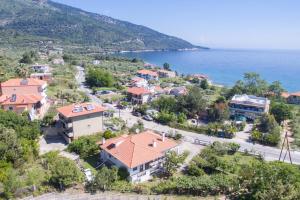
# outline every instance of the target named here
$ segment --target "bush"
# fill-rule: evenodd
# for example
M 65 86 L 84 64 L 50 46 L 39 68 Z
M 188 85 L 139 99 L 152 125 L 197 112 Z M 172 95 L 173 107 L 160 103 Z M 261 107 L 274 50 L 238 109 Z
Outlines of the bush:
M 71 153 L 72 152 L 79 154 L 81 158 L 86 158 L 90 156 L 95 155 L 97 152 L 98 154 L 99 149 L 98 145 L 96 143 L 97 141 L 93 138 L 86 136 L 88 137 L 81 137 L 78 139 L 74 141 L 69 144 L 68 149 Z
M 127 179 L 129 175 L 129 173 L 125 167 L 122 167 L 118 169 L 118 175 L 120 180 L 127 180 Z
M 86 79 L 87 84 L 91 87 L 113 87 L 115 83 L 115 81 L 113 75 L 109 72 L 105 70 L 101 69 L 90 68 L 92 69 L 89 69 L 87 74 Z
M 176 122 L 177 120 L 177 118 L 175 114 L 174 113 L 170 113 L 165 111 L 160 111 L 162 112 L 159 112 L 157 117 L 156 120 L 161 123 L 164 124 L 169 124 L 171 122 Z
M 281 129 L 274 117 L 275 116 L 269 115 L 263 115 L 262 117 L 257 120 L 251 135 L 253 141 L 257 141 L 263 144 L 275 146 L 279 144 L 280 140 L 280 135 Z
M 83 182 L 83 175 L 81 171 L 79 169 L 74 162 L 66 158 L 58 156 L 58 152 L 51 152 L 45 155 L 44 155 L 46 167 L 50 170 L 50 183 L 51 183 L 56 187 L 60 189 L 64 189 L 73 185 L 79 183 Z
M 103 137 L 106 139 L 108 139 L 116 137 L 116 134 L 114 133 L 110 130 L 106 130 L 103 134 Z

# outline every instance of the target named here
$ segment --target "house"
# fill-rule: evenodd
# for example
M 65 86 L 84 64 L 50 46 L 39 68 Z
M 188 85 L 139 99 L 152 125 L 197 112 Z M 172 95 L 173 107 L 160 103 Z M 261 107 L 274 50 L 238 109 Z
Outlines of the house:
M 209 80 L 209 77 L 207 75 L 203 74 L 193 74 L 192 76 L 191 74 L 191 79 L 194 79 L 195 81 L 195 79 L 199 81 L 205 80 Z
M 173 95 L 177 97 L 179 96 L 186 95 L 188 92 L 187 88 L 184 86 L 180 86 L 182 87 L 176 87 L 171 89 L 170 91 L 170 95 Z
M 158 80 L 158 73 L 154 71 L 150 70 L 142 69 L 144 70 L 139 70 L 137 73 L 137 75 L 138 77 L 146 79 L 147 81 L 152 80 Z
M 30 79 L 31 78 L 42 80 L 48 82 L 46 83 L 51 83 L 53 80 L 52 73 L 34 73 L 30 75 Z
M 106 109 L 101 106 L 94 103 L 84 103 L 80 104 L 74 104 L 62 107 L 57 109 L 58 113 L 59 121 L 58 120 L 59 133 L 61 133 L 64 138 L 68 143 L 82 136 L 91 135 L 103 131 L 103 113 Z
M 300 104 L 300 92 L 294 92 L 296 93 L 292 93 L 287 96 L 287 98 L 286 98 L 288 103 L 293 104 Z
M 231 115 L 231 116 L 236 117 L 243 117 L 248 119 L 253 120 L 265 113 L 269 113 L 270 102 L 271 101 L 266 98 L 253 96 L 244 94 L 245 95 L 235 95 L 231 100 L 229 103 L 229 107 Z
M 133 87 L 142 87 L 147 88 L 148 86 L 148 81 L 143 78 L 138 77 L 134 77 L 131 81 L 131 84 L 129 84 Z
M 50 69 L 48 65 L 35 65 L 31 66 L 31 67 L 34 72 L 43 73 L 49 72 Z
M 137 183 L 146 181 L 152 178 L 153 175 L 163 170 L 163 164 L 165 160 L 165 156 L 167 152 L 173 150 L 177 150 L 178 144 L 174 141 L 170 139 L 166 138 L 164 134 L 162 136 L 157 134 L 149 130 L 138 134 L 128 135 L 123 135 L 119 137 L 110 139 L 106 141 L 104 138 L 100 146 L 101 150 L 100 157 L 103 162 L 117 166 L 119 168 L 124 168 L 128 170 L 129 175 L 128 179 L 130 182 Z
M 0 104 L 3 110 L 10 110 L 20 114 L 27 111 L 31 120 L 39 119 L 43 118 L 49 107 L 47 100 L 46 90 L 47 88 L 47 82 L 37 79 L 30 78 L 26 79 L 11 79 L 5 82 L 1 83 L 1 91 Z
M 141 87 L 132 87 L 127 89 L 128 96 L 132 103 L 135 104 L 143 104 L 149 102 L 151 97 L 151 91 L 145 88 Z
M 53 59 L 52 63 L 55 65 L 64 65 L 65 64 L 64 59 L 60 58 L 56 58 L 58 59 Z
M 100 64 L 100 60 L 93 60 L 92 64 L 93 62 L 93 65 L 99 65 Z
M 6 95 L 2 95 L 0 98 L 0 104 L 2 109 L 8 111 L 12 111 L 18 114 L 21 114 L 25 112 L 28 112 L 30 120 L 32 120 L 41 119 L 45 114 L 48 108 L 48 106 L 46 106 L 47 102 L 45 98 L 39 95 L 24 95 L 14 94 L 10 96 Z
M 28 78 L 24 79 L 16 78 L 18 79 L 11 79 L 5 82 L 1 83 L 1 94 L 10 96 L 14 94 L 25 95 L 30 95 L 34 94 L 35 95 L 39 95 L 45 97 L 47 97 L 46 93 L 47 87 L 47 82 L 45 81 L 32 78 Z
M 160 78 L 175 78 L 176 77 L 176 73 L 174 71 L 164 70 L 158 70 L 159 79 Z

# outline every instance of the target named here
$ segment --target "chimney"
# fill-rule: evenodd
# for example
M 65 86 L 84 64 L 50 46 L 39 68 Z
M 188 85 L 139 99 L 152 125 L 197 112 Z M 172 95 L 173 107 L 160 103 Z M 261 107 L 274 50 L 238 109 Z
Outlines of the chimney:
M 162 135 L 162 142 L 165 142 L 165 132 L 163 132 Z
M 106 140 L 103 136 L 102 141 L 102 145 L 106 143 Z
M 152 146 L 155 148 L 157 145 L 156 141 L 154 139 L 153 142 Z

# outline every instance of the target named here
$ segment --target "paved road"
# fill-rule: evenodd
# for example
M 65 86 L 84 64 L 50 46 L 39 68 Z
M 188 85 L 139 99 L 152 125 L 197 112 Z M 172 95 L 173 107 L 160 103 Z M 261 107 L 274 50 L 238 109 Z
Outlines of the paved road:
M 270 161 L 278 160 L 280 153 L 280 149 L 278 148 L 265 146 L 258 144 L 254 144 L 238 138 L 228 139 L 219 138 L 191 132 L 176 129 L 153 122 L 146 121 L 132 115 L 131 115 L 130 111 L 124 109 L 121 113 L 121 118 L 122 118 L 126 121 L 128 126 L 131 126 L 139 120 L 142 120 L 144 124 L 145 128 L 150 129 L 161 132 L 165 132 L 167 133 L 176 131 L 184 136 L 184 140 L 188 142 L 195 143 L 195 141 L 203 141 L 203 143 L 212 143 L 216 141 L 225 142 L 234 142 L 240 144 L 241 146 L 240 150 L 244 151 L 245 150 L 246 150 L 253 153 L 262 155 L 265 159 L 265 160 Z M 300 165 L 300 152 L 292 151 L 291 154 L 293 162 L 293 163 L 298 164 Z M 288 155 L 285 160 L 288 161 Z
M 71 193 L 65 192 L 63 193 L 52 193 L 46 194 L 36 197 L 29 197 L 22 199 L 25 200 L 159 200 L 168 199 L 172 200 L 181 199 L 181 197 L 170 196 L 156 195 L 158 196 L 152 195 L 140 195 L 136 194 L 116 193 L 109 192 L 93 194 L 87 193 Z M 198 199 L 197 197 L 193 197 L 189 199 Z M 201 199 L 203 198 L 198 198 Z
M 234 142 L 240 144 L 241 148 L 239 149 L 242 151 L 248 150 L 246 151 L 262 155 L 266 161 L 270 161 L 279 160 L 280 150 L 279 148 L 264 146 L 259 144 L 255 144 L 248 142 L 241 138 L 225 139 L 221 138 L 213 137 L 188 131 L 178 130 L 153 122 L 146 121 L 136 117 L 131 114 L 129 110 L 121 110 L 121 118 L 126 122 L 129 127 L 138 122 L 138 120 L 142 120 L 144 124 L 145 128 L 150 129 L 161 132 L 172 132 L 176 131 L 184 136 L 185 142 L 189 142 L 195 145 L 195 141 L 201 141 L 204 143 L 208 144 L 212 143 L 216 141 L 225 142 Z M 78 72 L 76 79 L 80 85 L 80 89 L 86 93 L 91 99 L 93 101 L 102 104 L 101 100 L 96 97 L 96 96 L 91 94 L 91 90 L 85 87 L 83 83 L 84 83 L 85 77 L 84 71 L 82 67 L 78 66 L 77 68 Z M 300 152 L 296 151 L 292 151 L 291 154 L 292 160 L 294 164 L 300 164 Z M 285 161 L 288 162 L 288 154 Z M 286 154 L 284 150 L 283 155 Z

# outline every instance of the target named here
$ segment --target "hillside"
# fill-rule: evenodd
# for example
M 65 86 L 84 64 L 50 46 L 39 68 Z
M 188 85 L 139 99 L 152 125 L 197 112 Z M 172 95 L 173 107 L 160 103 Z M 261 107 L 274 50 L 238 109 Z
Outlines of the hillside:
M 181 39 L 163 34 L 143 26 L 137 25 L 127 22 L 118 20 L 102 15 L 92 13 L 51 1 L 41 0 L 0 0 L 0 45 L 24 45 L 42 41 L 52 41 L 63 44 L 92 46 L 103 49 L 114 50 L 172 50 L 190 48 L 195 48 L 195 46 Z

